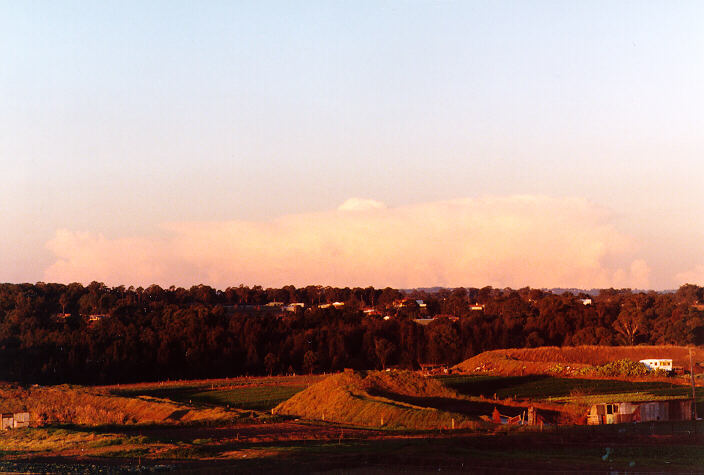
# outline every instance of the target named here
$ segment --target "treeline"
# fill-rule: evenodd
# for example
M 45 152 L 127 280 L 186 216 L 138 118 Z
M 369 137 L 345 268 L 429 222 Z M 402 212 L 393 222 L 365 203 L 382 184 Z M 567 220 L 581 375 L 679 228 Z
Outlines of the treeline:
M 317 287 L 269 289 L 240 286 L 220 291 L 207 286 L 164 289 L 155 285 L 145 288 L 108 287 L 96 282 L 86 286 L 78 284 L 0 284 L 0 380 L 34 383 L 78 383 L 89 384 L 331 371 L 347 368 L 365 369 L 397 366 L 416 369 L 422 363 L 453 364 L 486 350 L 499 348 L 596 344 L 704 344 L 704 288 L 686 284 L 674 293 L 638 292 L 604 289 L 595 298 L 584 294 L 555 294 L 535 289 L 456 288 L 432 293 L 417 291 L 405 294 L 395 289 Z M 303 303 L 294 313 L 264 305 L 268 302 Z M 427 325 L 418 325 L 414 318 L 441 315 Z M 319 308 L 333 302 L 344 302 L 344 306 Z M 379 315 L 364 314 L 374 307 Z M 414 303 L 422 299 L 425 307 Z

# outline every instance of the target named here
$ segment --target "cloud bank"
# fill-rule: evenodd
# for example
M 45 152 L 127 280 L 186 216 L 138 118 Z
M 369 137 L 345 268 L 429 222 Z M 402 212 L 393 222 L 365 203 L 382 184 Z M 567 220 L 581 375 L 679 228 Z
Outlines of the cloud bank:
M 290 215 L 264 222 L 244 221 L 167 223 L 160 225 L 166 237 L 139 237 L 108 239 L 97 233 L 59 230 L 46 246 L 57 258 L 45 271 L 44 280 L 62 282 L 99 280 L 111 285 L 190 285 L 204 283 L 222 288 L 242 283 L 268 286 L 320 284 L 342 286 L 391 286 L 395 287 L 442 286 L 581 287 L 621 287 L 648 288 L 651 269 L 636 253 L 635 240 L 616 229 L 609 211 L 582 199 L 539 196 L 508 196 L 442 201 L 390 208 L 375 200 L 352 198 L 333 211 Z

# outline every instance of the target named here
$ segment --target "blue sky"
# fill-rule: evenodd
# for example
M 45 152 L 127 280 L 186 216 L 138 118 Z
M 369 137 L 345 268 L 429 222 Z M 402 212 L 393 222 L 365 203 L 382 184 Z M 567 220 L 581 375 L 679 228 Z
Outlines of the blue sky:
M 62 257 L 46 247 L 60 229 L 92 233 L 110 239 L 165 236 L 161 223 L 184 222 L 272 221 L 287 216 L 332 211 L 351 196 L 377 200 L 392 208 L 464 198 L 545 195 L 556 199 L 575 197 L 610 211 L 610 225 L 633 240 L 639 256 L 652 269 L 648 285 L 661 288 L 677 285 L 682 276 L 696 278 L 704 261 L 697 252 L 704 231 L 701 180 L 703 176 L 704 34 L 700 28 L 704 5 L 694 2 L 0 2 L 0 229 L 0 281 L 45 280 L 46 269 Z

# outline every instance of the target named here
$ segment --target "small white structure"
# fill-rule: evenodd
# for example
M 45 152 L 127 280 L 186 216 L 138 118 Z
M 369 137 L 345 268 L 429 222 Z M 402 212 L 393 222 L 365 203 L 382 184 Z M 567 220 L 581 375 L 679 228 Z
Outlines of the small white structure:
M 648 369 L 653 371 L 656 370 L 660 370 L 669 372 L 673 370 L 673 359 L 645 359 L 640 361 L 640 363 L 644 364 Z
M 27 412 L 23 412 L 19 413 L 14 413 L 13 422 L 13 428 L 29 427 L 30 423 L 30 414 Z
M 305 304 L 296 302 L 297 303 L 290 303 L 290 304 L 283 307 L 285 311 L 292 312 L 296 312 L 297 309 L 300 308 L 302 309 L 305 308 Z
M 15 428 L 29 427 L 30 423 L 30 414 L 27 412 L 21 412 L 19 413 L 5 413 L 1 415 L 0 422 L 0 430 L 17 429 Z
M 11 413 L 4 413 L 1 415 L 0 422 L 0 430 L 4 430 L 11 429 L 13 425 L 13 419 L 14 421 L 13 414 Z
M 586 306 L 591 305 L 593 303 L 591 298 L 583 298 L 585 299 L 580 299 L 581 303 Z

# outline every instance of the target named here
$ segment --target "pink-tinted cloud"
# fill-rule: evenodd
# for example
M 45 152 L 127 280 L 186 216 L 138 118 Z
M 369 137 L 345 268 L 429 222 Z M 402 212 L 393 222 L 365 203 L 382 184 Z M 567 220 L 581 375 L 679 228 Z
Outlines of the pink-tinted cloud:
M 683 284 L 687 283 L 697 285 L 704 285 L 704 264 L 700 264 L 687 271 L 679 273 L 676 276 L 677 281 Z
M 344 286 L 381 286 L 408 287 L 442 285 L 453 286 L 503 286 L 648 287 L 650 270 L 647 263 L 634 252 L 637 246 L 633 239 L 614 228 L 609 211 L 582 199 L 538 196 L 508 196 L 444 201 L 389 208 L 373 200 L 353 199 L 329 212 L 290 215 L 263 222 L 244 221 L 167 223 L 162 225 L 166 238 L 135 237 L 126 239 L 107 239 L 99 234 L 60 230 L 47 245 L 57 259 L 45 272 L 45 281 L 99 281 L 111 284 L 133 284 L 190 285 L 201 282 L 221 287 L 243 283 L 270 286 L 320 284 Z

